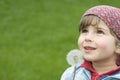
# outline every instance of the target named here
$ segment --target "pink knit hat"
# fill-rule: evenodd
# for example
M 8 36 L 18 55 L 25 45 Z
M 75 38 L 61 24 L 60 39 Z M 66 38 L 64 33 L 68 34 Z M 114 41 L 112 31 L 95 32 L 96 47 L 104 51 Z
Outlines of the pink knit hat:
M 92 14 L 98 16 L 100 18 L 112 29 L 119 39 L 120 41 L 120 9 L 118 8 L 117 8 L 110 6 L 104 5 L 100 5 L 102 6 L 96 6 L 91 8 L 85 12 L 83 16 L 89 15 Z

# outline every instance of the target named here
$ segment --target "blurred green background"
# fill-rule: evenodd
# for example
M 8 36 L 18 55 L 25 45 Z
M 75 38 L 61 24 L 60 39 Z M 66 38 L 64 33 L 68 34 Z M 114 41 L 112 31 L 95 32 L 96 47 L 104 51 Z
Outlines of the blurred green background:
M 96 5 L 104 4 L 113 6 L 120 7 L 120 1 L 118 0 L 66 0 L 0 0 L 0 80 L 60 80 L 60 77 L 64 70 L 69 66 L 66 61 L 66 55 L 71 49 L 75 49 L 78 48 L 77 43 L 77 39 L 79 35 L 78 28 L 79 21 L 83 13 L 89 8 Z

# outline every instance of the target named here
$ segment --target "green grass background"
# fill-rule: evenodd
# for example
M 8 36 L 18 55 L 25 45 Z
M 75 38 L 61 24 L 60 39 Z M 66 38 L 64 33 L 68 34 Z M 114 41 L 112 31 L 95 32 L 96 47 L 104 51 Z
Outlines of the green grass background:
M 105 4 L 113 6 L 120 7 L 120 1 L 118 0 L 0 0 L 0 80 L 59 80 L 61 75 L 65 69 L 69 66 L 66 61 L 66 54 L 72 49 L 78 48 L 77 43 L 77 39 L 79 35 L 78 28 L 78 24 L 81 17 L 84 12 L 85 11 L 89 8 L 96 5 Z

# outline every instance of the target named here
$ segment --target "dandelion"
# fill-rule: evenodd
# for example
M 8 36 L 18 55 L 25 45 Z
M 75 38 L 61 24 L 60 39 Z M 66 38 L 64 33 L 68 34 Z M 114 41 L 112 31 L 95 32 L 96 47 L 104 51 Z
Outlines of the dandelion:
M 71 50 L 67 55 L 67 59 L 66 57 L 68 64 L 69 64 L 73 66 L 74 66 L 74 71 L 73 80 L 75 80 L 76 70 L 76 66 L 81 64 L 83 61 L 83 55 L 80 50 L 76 49 Z
M 76 49 L 71 50 L 67 55 L 67 59 L 66 57 L 68 64 L 69 64 L 73 66 L 76 65 L 80 65 L 83 61 L 83 55 L 80 50 Z

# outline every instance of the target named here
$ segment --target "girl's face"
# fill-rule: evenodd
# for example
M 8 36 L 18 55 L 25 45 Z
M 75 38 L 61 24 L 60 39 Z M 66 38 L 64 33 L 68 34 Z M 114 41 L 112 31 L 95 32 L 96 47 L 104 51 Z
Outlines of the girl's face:
M 78 40 L 78 45 L 80 49 L 83 53 L 84 58 L 89 61 L 102 61 L 104 62 L 106 60 L 111 61 L 111 60 L 115 61 L 116 55 L 115 53 L 116 47 L 115 39 L 113 35 L 111 34 L 109 29 L 106 24 L 102 21 L 99 21 L 101 22 L 97 25 L 99 26 L 93 26 L 91 25 L 87 27 L 82 29 Z

